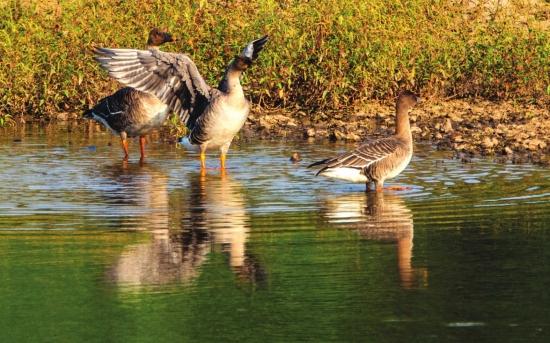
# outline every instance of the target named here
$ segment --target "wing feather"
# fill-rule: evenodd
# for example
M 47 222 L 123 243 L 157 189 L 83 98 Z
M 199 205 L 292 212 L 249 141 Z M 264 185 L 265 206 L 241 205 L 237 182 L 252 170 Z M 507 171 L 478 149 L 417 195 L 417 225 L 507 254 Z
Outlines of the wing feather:
M 343 153 L 333 158 L 311 164 L 310 167 L 320 165 L 324 166 L 317 173 L 317 175 L 330 168 L 338 168 L 342 167 L 360 169 L 365 169 L 378 162 L 390 156 L 399 148 L 400 142 L 392 137 L 368 142 L 362 145 L 356 149 L 348 152 Z
M 128 86 L 154 95 L 169 106 L 188 126 L 193 124 L 188 122 L 191 113 L 198 108 L 203 109 L 210 100 L 211 90 L 200 74 L 195 64 L 187 55 L 168 53 L 155 49 L 143 50 L 127 49 L 97 48 L 95 58 L 102 68 L 108 71 L 109 75 L 120 82 Z

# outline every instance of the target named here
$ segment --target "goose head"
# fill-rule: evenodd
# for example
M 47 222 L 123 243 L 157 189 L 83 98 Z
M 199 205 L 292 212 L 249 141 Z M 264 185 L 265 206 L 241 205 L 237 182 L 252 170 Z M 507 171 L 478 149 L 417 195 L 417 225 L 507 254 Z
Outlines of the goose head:
M 408 90 L 404 90 L 406 91 L 401 92 L 397 99 L 396 108 L 398 113 L 402 112 L 406 113 L 411 109 L 418 103 L 422 101 L 421 100 L 420 96 Z
M 238 70 L 243 71 L 247 69 L 252 64 L 254 60 L 256 60 L 260 52 L 268 40 L 268 36 L 266 35 L 262 37 L 249 43 L 244 49 L 240 55 L 235 58 L 234 67 Z
M 163 44 L 168 42 L 172 42 L 175 40 L 172 35 L 172 34 L 164 30 L 155 27 L 150 31 L 147 43 L 148 46 L 153 47 L 157 47 Z

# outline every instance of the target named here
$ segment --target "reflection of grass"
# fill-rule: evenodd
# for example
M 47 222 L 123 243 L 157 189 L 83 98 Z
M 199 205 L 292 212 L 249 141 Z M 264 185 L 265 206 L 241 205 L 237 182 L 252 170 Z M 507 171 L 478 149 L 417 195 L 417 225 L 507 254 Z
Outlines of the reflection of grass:
M 512 4 L 496 9 L 481 5 L 466 5 L 459 1 L 434 2 L 425 0 L 379 2 L 372 0 L 301 2 L 264 0 L 256 2 L 200 1 L 191 3 L 176 1 L 148 2 L 119 2 L 74 0 L 70 1 L 4 1 L 0 6 L 0 54 L 4 63 L 0 67 L 0 111 L 11 113 L 30 112 L 37 115 L 47 115 L 57 111 L 80 110 L 118 86 L 103 73 L 92 59 L 90 51 L 93 46 L 143 47 L 148 28 L 154 25 L 169 28 L 180 40 L 166 49 L 190 53 L 211 84 L 215 84 L 228 60 L 250 39 L 269 32 L 272 40 L 245 82 L 254 100 L 264 106 L 332 109 L 360 104 L 365 99 L 390 97 L 401 87 L 410 87 L 432 95 L 478 96 L 490 98 L 517 98 L 528 97 L 548 99 L 550 54 L 549 35 L 540 19 L 548 5 L 542 2 L 528 5 Z

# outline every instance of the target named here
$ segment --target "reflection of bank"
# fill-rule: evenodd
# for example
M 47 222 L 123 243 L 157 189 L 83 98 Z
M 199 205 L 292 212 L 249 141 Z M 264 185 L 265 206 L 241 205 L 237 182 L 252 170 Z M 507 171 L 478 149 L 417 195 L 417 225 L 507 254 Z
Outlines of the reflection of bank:
M 133 286 L 142 286 L 189 282 L 198 276 L 209 254 L 220 249 L 228 254 L 228 264 L 239 278 L 251 282 L 262 281 L 264 273 L 251 255 L 246 253 L 246 242 L 249 231 L 249 218 L 246 208 L 246 202 L 239 183 L 226 177 L 203 176 L 191 174 L 189 187 L 174 191 L 170 196 L 170 204 L 166 193 L 166 216 L 169 220 L 163 228 L 153 228 L 151 241 L 129 247 L 122 255 L 108 273 L 111 280 L 119 284 Z
M 347 228 L 356 229 L 363 238 L 395 243 L 397 248 L 398 269 L 402 287 L 410 288 L 420 283 L 425 284 L 427 280 L 427 271 L 423 268 L 413 268 L 412 261 L 414 227 L 412 213 L 407 207 L 403 199 L 395 195 L 391 195 L 380 193 L 359 193 L 342 196 L 328 200 L 323 213 L 328 222 Z

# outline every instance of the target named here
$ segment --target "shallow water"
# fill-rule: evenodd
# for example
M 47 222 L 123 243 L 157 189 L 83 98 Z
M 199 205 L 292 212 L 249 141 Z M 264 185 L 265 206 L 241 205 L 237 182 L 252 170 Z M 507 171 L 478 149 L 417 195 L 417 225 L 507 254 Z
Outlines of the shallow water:
M 196 153 L 153 141 L 149 146 L 147 162 L 139 165 L 136 142 L 132 142 L 130 162 L 123 165 L 117 139 L 104 132 L 87 134 L 74 127 L 28 127 L 24 130 L 2 130 L 0 138 L 0 341 L 335 341 L 548 341 L 550 334 L 550 170 L 530 165 L 497 164 L 483 158 L 466 164 L 421 144 L 407 170 L 390 184 L 408 185 L 411 190 L 365 195 L 363 185 L 348 184 L 317 177 L 304 167 L 310 162 L 345 149 L 352 145 L 239 140 L 230 151 L 226 176 L 214 169 L 201 177 Z M 294 165 L 288 158 L 295 150 L 302 154 L 304 161 Z M 215 154 L 208 159 L 210 167 L 218 167 Z

